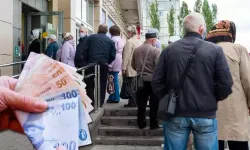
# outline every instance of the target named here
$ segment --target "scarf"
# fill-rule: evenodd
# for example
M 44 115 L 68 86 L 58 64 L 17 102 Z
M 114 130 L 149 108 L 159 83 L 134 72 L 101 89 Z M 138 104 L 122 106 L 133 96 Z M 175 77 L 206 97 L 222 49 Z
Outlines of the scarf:
M 208 33 L 205 39 L 207 41 L 214 42 L 212 43 L 225 42 L 229 42 L 234 43 L 236 39 L 236 27 L 234 23 L 234 22 L 226 20 L 222 20 L 213 26 L 212 28 Z

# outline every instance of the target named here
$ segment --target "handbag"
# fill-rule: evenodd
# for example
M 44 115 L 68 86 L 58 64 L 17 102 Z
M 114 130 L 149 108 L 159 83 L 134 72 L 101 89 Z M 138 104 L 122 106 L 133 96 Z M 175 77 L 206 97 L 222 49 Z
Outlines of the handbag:
M 107 91 L 107 93 L 111 95 L 112 94 L 115 92 L 114 85 L 114 79 L 113 75 L 109 75 L 108 78 Z
M 147 60 L 150 49 L 151 48 L 148 48 L 146 54 L 146 56 L 143 63 L 141 72 L 138 74 L 137 75 L 136 79 L 137 91 L 143 89 L 144 87 L 143 73 L 144 71 L 146 60 Z
M 193 50 L 189 56 L 189 58 L 185 67 L 184 71 L 181 76 L 176 88 L 171 88 L 173 89 L 168 90 L 167 94 L 160 100 L 159 104 L 158 113 L 158 118 L 161 120 L 165 120 L 166 118 L 165 119 L 166 114 L 167 116 L 169 115 L 171 116 L 175 114 L 176 107 L 177 101 L 178 100 L 180 91 L 184 84 L 185 79 L 188 73 L 190 67 L 196 56 L 196 51 L 197 53 L 198 49 L 202 43 L 202 41 L 199 41 L 196 45 Z

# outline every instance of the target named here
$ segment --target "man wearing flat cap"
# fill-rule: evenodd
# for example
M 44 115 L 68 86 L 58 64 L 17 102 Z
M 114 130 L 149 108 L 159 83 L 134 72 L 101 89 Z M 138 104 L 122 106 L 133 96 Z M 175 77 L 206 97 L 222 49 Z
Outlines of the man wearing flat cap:
M 146 119 L 145 114 L 146 110 L 147 102 L 149 99 L 150 109 L 150 129 L 154 129 L 158 128 L 157 114 L 158 108 L 158 100 L 156 96 L 153 92 L 152 89 L 151 84 L 153 73 L 158 61 L 161 52 L 157 47 L 156 49 L 155 45 L 157 41 L 157 37 L 156 33 L 146 33 L 145 38 L 146 36 L 146 40 L 142 45 L 135 49 L 134 54 L 132 60 L 132 66 L 137 72 L 137 77 L 140 76 L 143 81 L 143 87 L 139 89 L 137 89 L 137 100 L 138 110 L 137 119 L 137 123 L 140 129 L 142 129 L 146 127 Z

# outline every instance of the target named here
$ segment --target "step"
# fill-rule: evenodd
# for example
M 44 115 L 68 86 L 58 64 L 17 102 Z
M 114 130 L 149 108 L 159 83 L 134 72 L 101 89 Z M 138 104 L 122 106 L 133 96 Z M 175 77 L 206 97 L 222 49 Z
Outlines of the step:
M 96 145 L 90 150 L 162 150 L 161 146 L 144 146 L 132 145 L 134 146 L 130 145 Z
M 102 116 L 101 123 L 102 125 L 117 126 L 137 126 L 137 117 L 135 116 L 104 116 L 103 118 Z M 146 117 L 147 121 L 147 125 L 149 125 L 149 117 Z
M 159 148 L 164 141 L 164 138 L 160 136 L 153 136 L 149 137 L 139 136 L 133 137 L 125 136 L 121 137 L 105 136 L 100 136 L 96 138 L 96 144 L 109 145 L 131 145 L 148 146 L 159 146 Z M 117 150 L 119 150 L 118 148 Z M 122 150 L 121 148 L 120 150 Z
M 104 116 L 137 116 L 137 107 L 132 107 L 134 108 L 128 108 L 112 109 L 106 109 L 104 113 Z M 150 115 L 149 114 L 149 108 L 147 108 L 146 112 L 146 116 Z
M 144 129 L 140 129 L 135 126 L 105 126 L 101 126 L 100 128 L 99 126 L 98 132 L 100 136 L 163 136 L 163 130 L 162 128 L 151 130 L 147 127 Z

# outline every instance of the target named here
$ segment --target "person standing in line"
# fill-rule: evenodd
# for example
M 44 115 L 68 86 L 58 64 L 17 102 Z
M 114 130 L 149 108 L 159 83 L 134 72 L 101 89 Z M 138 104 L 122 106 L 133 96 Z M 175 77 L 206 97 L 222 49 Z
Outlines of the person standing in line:
M 186 35 L 181 39 L 171 44 L 162 52 L 152 80 L 152 88 L 160 100 L 158 115 L 159 119 L 162 120 L 165 128 L 164 137 L 164 150 L 186 150 L 190 132 L 192 132 L 194 137 L 195 149 L 198 150 L 218 150 L 218 135 L 216 115 L 218 101 L 221 101 L 227 98 L 232 92 L 232 88 L 233 82 L 227 61 L 223 52 L 222 48 L 215 44 L 203 40 L 206 35 L 206 24 L 202 14 L 193 12 L 184 18 L 183 25 Z M 176 107 L 171 107 L 170 109 L 164 109 L 163 103 L 168 108 L 167 104 L 171 103 L 176 97 Z M 183 78 L 184 71 L 189 60 L 192 63 L 186 73 L 186 77 Z M 171 92 L 171 100 L 167 97 Z M 184 84 L 180 85 L 180 80 L 182 80 Z M 169 114 L 165 112 L 168 110 Z
M 36 30 L 32 30 L 31 33 L 31 41 L 29 46 L 28 57 L 30 53 L 32 52 L 39 53 L 37 54 L 41 53 L 40 48 L 40 43 L 39 39 L 40 37 L 40 33 L 38 29 L 34 29 Z
M 85 57 L 83 56 L 81 56 L 83 48 L 84 48 L 86 39 L 88 38 L 88 30 L 86 28 L 82 27 L 79 30 L 79 35 L 80 37 L 79 42 L 76 48 L 76 54 L 74 62 L 75 62 L 75 66 L 78 68 L 80 68 L 86 65 L 86 64 L 85 60 L 81 59 Z
M 127 28 L 129 40 L 125 44 L 122 56 L 122 66 L 123 82 L 123 84 L 125 80 L 127 81 L 127 85 L 129 85 L 130 86 L 126 87 L 130 92 L 128 93 L 130 98 L 128 102 L 129 103 L 123 106 L 127 107 L 135 107 L 137 106 L 136 101 L 134 90 L 135 84 L 134 86 L 137 73 L 131 66 L 132 58 L 135 48 L 139 47 L 141 45 L 140 42 L 137 37 L 137 31 L 135 26 L 130 26 Z
M 158 33 L 159 35 L 158 31 L 159 33 L 158 29 L 152 28 L 154 29 L 150 29 L 149 28 L 148 33 L 156 33 L 157 38 L 156 41 L 155 47 L 158 48 L 161 52 L 162 50 L 162 46 L 159 39 L 159 37 Z
M 106 89 L 108 73 L 108 65 L 112 63 L 115 60 L 116 56 L 116 49 L 115 44 L 112 39 L 107 36 L 108 28 L 106 24 L 101 24 L 98 29 L 98 30 L 97 34 L 90 35 L 86 40 L 86 44 L 83 48 L 80 55 L 84 58 L 81 59 L 87 63 L 85 64 L 94 63 L 98 63 L 100 66 L 100 99 L 101 107 L 104 103 L 106 93 Z M 93 101 L 92 105 L 94 105 L 94 87 L 95 89 L 94 82 L 94 77 L 91 77 L 85 80 L 86 85 L 87 84 L 86 88 L 87 94 L 92 101 Z M 94 69 L 93 67 L 86 70 L 86 74 L 90 74 L 94 73 Z
M 64 37 L 65 40 L 63 45 L 61 49 L 62 52 L 61 57 L 61 62 L 70 66 L 75 67 L 74 61 L 76 49 L 75 48 L 75 42 L 71 33 L 66 33 L 66 35 Z
M 138 75 L 142 77 L 144 86 L 142 89 L 138 89 L 136 94 L 137 96 L 137 104 L 138 108 L 137 117 L 137 123 L 139 128 L 141 129 L 145 128 L 147 123 L 146 120 L 146 108 L 148 100 L 149 100 L 150 110 L 150 129 L 155 129 L 159 128 L 157 118 L 158 105 L 159 105 L 157 97 L 153 92 L 151 85 L 152 77 L 153 77 L 153 73 L 157 64 L 161 51 L 157 48 L 155 46 L 157 39 L 156 33 L 146 33 L 145 38 L 146 36 L 146 40 L 142 45 L 135 49 L 132 60 L 132 67 L 137 71 Z
M 120 99 L 119 81 L 119 79 L 118 75 L 121 70 L 122 62 L 122 55 L 123 49 L 125 44 L 120 35 L 120 28 L 116 25 L 112 25 L 109 30 L 111 37 L 111 39 L 115 42 L 116 52 L 116 57 L 114 61 L 108 66 L 109 70 L 109 75 L 111 75 L 115 78 L 113 79 L 114 85 L 114 93 L 110 95 L 107 101 L 107 103 L 119 103 Z
M 58 44 L 56 40 L 56 35 L 52 34 L 48 37 L 48 44 L 49 44 L 45 52 L 47 56 L 55 60 L 56 60 L 56 58 L 57 52 L 59 48 Z
M 224 101 L 218 103 L 218 109 L 217 114 L 218 124 L 219 150 L 224 150 L 224 144 L 226 140 L 228 142 L 229 150 L 249 150 L 248 143 L 250 139 L 249 130 L 250 121 L 249 117 L 250 99 L 250 59 L 246 48 L 238 44 L 234 44 L 236 37 L 236 27 L 234 23 L 230 21 L 226 20 L 222 20 L 213 26 L 213 28 L 209 32 L 206 38 L 206 40 L 214 43 L 219 45 L 223 50 L 228 62 L 230 70 L 232 74 L 233 78 L 233 93 Z
M 66 33 L 65 31 L 62 35 L 62 41 L 59 45 L 59 50 L 57 51 L 56 60 L 61 62 L 62 50 L 63 49 L 61 49 L 65 41 L 64 36 L 65 38 Z

